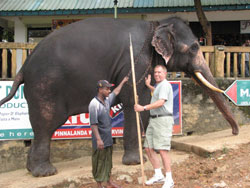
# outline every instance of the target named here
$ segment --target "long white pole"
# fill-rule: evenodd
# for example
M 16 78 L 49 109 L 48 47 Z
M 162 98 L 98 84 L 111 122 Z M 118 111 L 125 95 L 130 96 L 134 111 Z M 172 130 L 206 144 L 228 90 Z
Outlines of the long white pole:
M 114 0 L 114 18 L 117 19 L 117 6 L 118 0 Z
M 144 181 L 145 183 L 144 177 L 144 173 L 143 156 L 142 150 L 141 135 L 140 125 L 139 116 L 139 112 L 136 112 L 136 121 L 137 125 L 138 139 L 139 147 L 140 159 L 141 165 L 142 181 L 143 187 L 145 186 Z M 130 52 L 131 62 L 132 76 L 133 86 L 134 96 L 135 104 L 138 104 L 138 100 L 136 84 L 135 75 L 134 62 L 133 49 L 131 35 L 129 32 L 130 42 Z

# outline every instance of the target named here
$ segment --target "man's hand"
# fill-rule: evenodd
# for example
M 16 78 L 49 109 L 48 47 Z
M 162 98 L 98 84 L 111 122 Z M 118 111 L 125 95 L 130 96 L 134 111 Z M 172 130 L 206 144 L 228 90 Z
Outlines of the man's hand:
M 122 83 L 124 84 L 125 83 L 129 80 L 129 77 L 127 76 L 125 76 L 121 82 Z
M 147 77 L 145 77 L 145 85 L 152 91 L 150 92 L 154 92 L 154 88 L 155 89 L 151 84 L 151 76 L 149 73 Z
M 98 139 L 97 142 L 97 148 L 102 150 L 103 148 L 104 150 L 104 144 L 102 140 L 103 139 Z
M 91 125 L 91 129 L 92 129 L 94 135 L 95 135 L 97 142 L 97 149 L 104 149 L 104 144 L 101 138 L 98 130 L 98 126 L 96 125 Z
M 151 75 L 149 73 L 147 77 L 145 77 L 145 85 L 148 87 L 152 86 L 151 85 Z
M 122 86 L 123 88 L 124 83 L 128 81 L 129 77 L 127 76 L 125 76 L 118 86 L 112 91 L 116 94 L 114 95 L 118 95 L 120 93 Z
M 139 112 L 144 111 L 144 107 L 138 104 L 135 104 L 134 106 L 134 110 L 137 112 Z

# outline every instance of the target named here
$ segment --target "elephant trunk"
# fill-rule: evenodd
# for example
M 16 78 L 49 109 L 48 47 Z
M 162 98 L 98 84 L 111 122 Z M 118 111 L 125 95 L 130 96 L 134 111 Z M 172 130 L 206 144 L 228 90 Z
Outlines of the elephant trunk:
M 206 64 L 204 59 L 204 62 L 199 70 L 195 70 L 196 73 L 192 75 L 199 84 L 208 94 L 212 99 L 222 113 L 226 120 L 228 121 L 232 128 L 232 134 L 237 135 L 239 132 L 239 126 L 235 119 L 231 110 L 225 99 L 226 98 L 222 95 L 223 91 L 218 89 L 217 83 L 215 81 L 208 66 Z M 203 79 L 203 81 L 202 82 L 202 78 L 197 72 L 199 72 L 209 83 L 213 85 L 211 87 L 207 86 Z M 213 88 L 214 85 L 215 88 Z

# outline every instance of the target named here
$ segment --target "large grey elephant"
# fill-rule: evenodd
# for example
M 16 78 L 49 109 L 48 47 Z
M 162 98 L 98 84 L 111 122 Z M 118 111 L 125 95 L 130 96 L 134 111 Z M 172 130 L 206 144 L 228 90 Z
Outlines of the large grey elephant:
M 131 33 L 132 37 L 135 60 L 135 65 L 138 94 L 140 98 L 140 104 L 148 104 L 150 100 L 150 94 L 144 83 L 144 76 L 149 73 L 150 69 L 157 64 L 165 64 L 169 71 L 182 71 L 195 79 L 214 101 L 224 116 L 231 125 L 233 134 L 238 134 L 238 125 L 234 118 L 219 89 L 216 88 L 216 84 L 210 71 L 206 64 L 198 42 L 191 30 L 185 22 L 178 18 L 171 18 L 162 20 L 158 22 L 149 22 L 140 20 L 122 19 L 98 18 L 91 18 L 71 24 L 53 32 L 40 42 L 29 57 L 15 78 L 12 89 L 7 97 L 0 101 L 0 106 L 12 98 L 20 84 L 24 83 L 24 93 L 28 104 L 30 121 L 34 132 L 34 139 L 28 154 L 27 165 L 27 169 L 35 176 L 46 176 L 56 174 L 56 169 L 50 162 L 50 142 L 53 132 L 63 124 L 69 116 L 81 113 L 88 112 L 88 105 L 90 101 L 96 94 L 96 82 L 101 79 L 105 79 L 117 85 L 126 75 L 130 76 L 129 82 L 123 87 L 118 99 L 123 103 L 124 107 L 125 120 L 124 135 L 124 149 L 123 164 L 135 164 L 139 163 L 139 159 L 135 113 L 133 109 L 134 102 L 132 85 L 129 46 L 129 33 Z M 146 125 L 150 114 L 146 113 L 141 113 L 144 126 Z

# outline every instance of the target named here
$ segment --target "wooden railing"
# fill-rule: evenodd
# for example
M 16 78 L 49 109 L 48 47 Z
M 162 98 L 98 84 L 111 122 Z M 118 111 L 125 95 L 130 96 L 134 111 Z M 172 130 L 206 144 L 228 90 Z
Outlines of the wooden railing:
M 246 77 L 245 72 L 246 67 L 245 62 L 245 55 L 246 53 L 250 53 L 250 47 L 234 46 L 200 46 L 207 64 L 209 67 L 214 77 L 219 78 L 230 78 L 234 77 L 235 78 L 237 77 L 244 78 Z M 170 77 L 170 78 L 174 78 L 178 77 L 183 78 L 186 76 L 183 72 L 179 73 L 173 72 Z M 248 67 L 249 67 L 250 67 L 250 63 L 248 60 Z M 248 69 L 248 73 L 250 71 L 249 68 Z
M 21 51 L 21 60 L 22 64 L 24 63 L 28 53 L 36 46 L 36 44 L 24 43 L 7 43 L 1 42 L 0 45 L 0 55 L 1 53 L 0 60 L 0 67 L 1 65 L 0 72 L 0 78 L 14 78 L 16 74 L 17 64 L 17 54 L 18 50 Z M 9 72 L 8 70 L 9 68 Z
M 233 77 L 240 77 L 245 78 L 245 67 L 246 69 L 245 60 L 245 54 L 250 52 L 250 47 L 244 47 L 222 46 L 200 46 L 206 60 L 207 65 L 209 66 L 212 73 L 215 77 L 221 78 L 228 77 L 226 78 Z M 0 78 L 14 78 L 16 74 L 17 64 L 17 58 L 19 58 L 23 64 L 28 55 L 34 48 L 37 44 L 35 43 L 29 44 L 31 43 L 4 43 L 0 42 L 0 54 L 3 54 L 0 57 Z M 183 78 L 186 76 L 183 72 L 178 73 L 172 72 L 170 78 L 176 78 L 178 77 Z M 21 56 L 17 57 L 17 51 L 21 51 Z
M 245 72 L 246 66 L 245 61 L 245 57 L 246 53 L 250 53 L 250 47 L 230 46 L 202 46 L 201 49 L 205 55 L 204 56 L 212 73 L 215 77 L 221 77 L 219 78 L 228 77 L 240 77 L 244 78 L 246 77 Z M 248 62 L 248 68 L 250 65 L 248 60 Z M 249 67 L 248 70 L 249 73 Z

